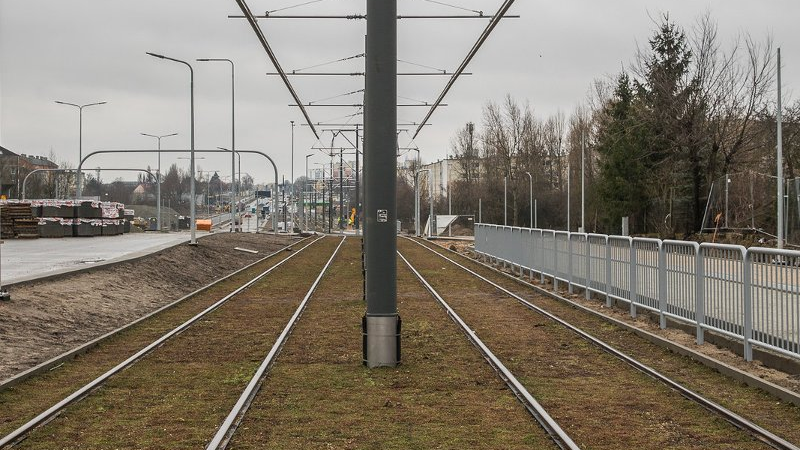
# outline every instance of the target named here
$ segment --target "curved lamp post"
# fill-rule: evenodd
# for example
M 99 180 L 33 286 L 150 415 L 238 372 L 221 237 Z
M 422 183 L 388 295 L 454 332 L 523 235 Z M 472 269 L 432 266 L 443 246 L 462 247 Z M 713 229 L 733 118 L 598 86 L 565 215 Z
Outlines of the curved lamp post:
M 158 151 L 154 150 L 131 149 L 127 150 L 121 149 L 116 150 L 97 150 L 85 156 L 80 163 L 78 167 L 79 171 L 86 160 L 92 156 L 99 154 L 132 153 L 153 153 Z M 263 152 L 256 150 L 237 150 L 238 153 L 249 153 L 261 155 L 266 158 L 271 164 L 273 169 L 275 180 L 275 185 L 278 186 L 278 175 L 277 166 L 270 156 Z M 196 150 L 196 152 L 203 153 L 218 153 L 227 152 L 230 150 L 217 149 L 212 150 Z M 181 150 L 172 149 L 168 150 L 161 150 L 162 153 L 184 153 L 188 150 Z M 272 213 L 273 223 L 273 230 L 277 235 L 277 215 Z M 273 208 L 277 208 L 277 196 L 273 196 Z

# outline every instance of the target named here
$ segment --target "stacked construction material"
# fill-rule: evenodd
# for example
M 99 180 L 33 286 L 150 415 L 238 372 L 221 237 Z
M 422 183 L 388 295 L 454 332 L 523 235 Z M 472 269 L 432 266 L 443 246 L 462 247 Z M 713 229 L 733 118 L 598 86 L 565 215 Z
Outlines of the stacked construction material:
M 38 228 L 38 221 L 34 219 L 31 207 L 31 203 L 14 200 L 0 200 L 0 227 L 2 227 L 2 238 L 35 238 L 39 237 Z
M 124 205 L 116 202 L 103 202 L 87 200 L 82 201 L 64 200 L 34 200 L 29 203 L 12 203 L 22 205 L 13 211 L 15 215 L 25 213 L 29 223 L 22 219 L 8 219 L 8 226 L 9 234 L 3 233 L 4 237 L 32 237 L 37 236 L 53 238 L 77 236 L 84 237 L 107 235 L 117 235 L 127 232 L 125 225 L 126 220 L 123 216 Z M 4 222 L 7 211 L 3 210 Z M 19 232 L 11 233 L 18 228 Z
M 100 205 L 102 217 L 102 235 L 118 235 L 123 233 L 124 229 L 123 223 L 124 205 L 120 203 L 112 202 L 102 202 Z

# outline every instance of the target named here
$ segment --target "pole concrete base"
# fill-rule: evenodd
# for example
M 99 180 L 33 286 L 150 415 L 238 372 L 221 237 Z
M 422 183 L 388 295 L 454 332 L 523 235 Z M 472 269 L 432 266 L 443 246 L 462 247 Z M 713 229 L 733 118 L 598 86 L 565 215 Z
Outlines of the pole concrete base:
M 400 340 L 401 320 L 399 315 L 387 316 L 375 316 L 365 315 L 362 320 L 363 354 L 363 362 L 368 368 L 385 367 L 396 367 L 400 362 Z

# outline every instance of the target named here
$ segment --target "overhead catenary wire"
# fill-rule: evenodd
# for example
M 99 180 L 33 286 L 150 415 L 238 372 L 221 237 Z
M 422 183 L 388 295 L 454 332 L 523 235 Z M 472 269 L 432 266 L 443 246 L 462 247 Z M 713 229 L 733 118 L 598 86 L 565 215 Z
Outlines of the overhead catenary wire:
M 306 67 L 292 70 L 292 73 L 296 73 L 314 68 L 316 68 L 341 62 L 365 57 L 365 53 L 361 53 L 359 54 L 353 55 L 333 60 L 321 63 Z
M 430 105 L 430 102 L 413 98 L 402 96 L 398 95 L 398 98 L 405 100 L 417 102 L 423 105 Z
M 317 139 L 319 138 L 318 132 L 314 126 L 308 113 L 291 83 L 282 68 L 251 11 L 244 0 L 235 0 L 242 12 L 246 17 L 253 30 L 278 73 L 280 73 L 283 81 L 293 98 L 296 104 L 298 104 L 306 122 L 309 126 Z
M 423 128 L 424 124 L 429 120 L 438 106 L 442 101 L 462 73 L 494 29 L 514 2 L 514 0 L 505 0 L 504 2 L 492 18 L 489 23 L 470 50 L 465 58 L 448 82 L 443 90 L 414 133 L 413 138 L 417 136 Z
M 360 89 L 341 94 L 313 101 L 308 102 L 308 106 L 309 105 L 339 98 L 352 95 L 359 93 L 363 93 L 364 92 L 364 88 Z
M 271 14 L 275 12 L 283 11 L 311 4 L 317 3 L 322 1 L 324 0 L 312 0 L 301 3 L 289 6 L 272 10 L 267 10 L 264 14 L 268 16 Z
M 397 59 L 397 61 L 403 63 L 415 66 L 429 69 L 434 70 L 440 72 L 446 73 L 447 71 L 446 69 L 442 69 L 422 64 L 404 60 L 402 59 Z
M 438 4 L 444 6 L 445 6 L 456 9 L 471 12 L 473 12 L 477 14 L 481 17 L 485 16 L 484 15 L 483 11 L 470 9 L 468 8 L 443 2 L 436 0 L 422 0 L 431 3 Z

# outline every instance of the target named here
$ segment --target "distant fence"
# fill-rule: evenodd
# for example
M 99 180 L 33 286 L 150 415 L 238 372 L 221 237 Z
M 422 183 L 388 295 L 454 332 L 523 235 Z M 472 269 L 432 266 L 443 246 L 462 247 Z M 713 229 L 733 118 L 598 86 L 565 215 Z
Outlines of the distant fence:
M 475 251 L 486 259 L 528 271 L 532 279 L 536 272 L 541 280 L 552 279 L 554 288 L 564 282 L 571 294 L 575 286 L 583 288 L 588 299 L 592 292 L 605 297 L 609 307 L 614 299 L 629 304 L 631 315 L 635 317 L 638 307 L 659 314 L 661 328 L 665 328 L 667 318 L 695 325 L 698 345 L 704 343 L 704 330 L 710 330 L 743 342 L 745 360 L 752 361 L 754 345 L 795 358 L 800 358 L 800 252 L 765 248 L 746 248 L 742 246 L 579 233 L 484 224 L 475 224 Z

